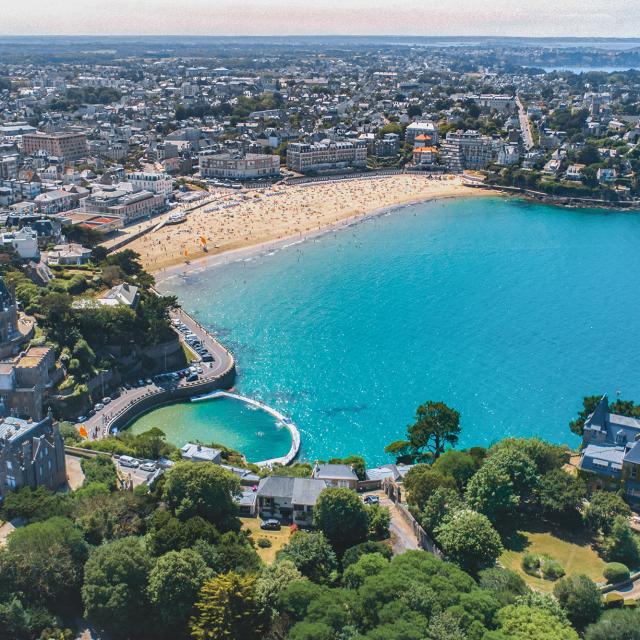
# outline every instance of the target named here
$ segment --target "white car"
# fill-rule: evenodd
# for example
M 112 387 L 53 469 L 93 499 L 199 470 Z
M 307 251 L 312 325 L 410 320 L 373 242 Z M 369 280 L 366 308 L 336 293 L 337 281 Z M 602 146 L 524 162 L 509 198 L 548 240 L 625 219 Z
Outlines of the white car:
M 104 404 L 100 403 L 96 403 L 98 404 L 94 405 L 94 409 L 97 411 L 104 409 Z
M 156 471 L 157 467 L 155 462 L 146 462 L 144 463 L 139 465 L 139 469 L 143 471 L 150 472 Z
M 119 459 L 120 466 L 127 467 L 136 468 L 140 466 L 140 462 L 136 459 L 130 456 L 122 455 Z

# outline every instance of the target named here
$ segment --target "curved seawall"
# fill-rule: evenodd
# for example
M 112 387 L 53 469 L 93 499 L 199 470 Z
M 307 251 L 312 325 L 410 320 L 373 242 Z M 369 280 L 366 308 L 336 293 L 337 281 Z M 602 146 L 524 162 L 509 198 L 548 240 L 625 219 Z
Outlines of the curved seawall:
M 301 441 L 300 435 L 296 426 L 285 416 L 275 409 L 257 400 L 243 396 L 239 394 L 221 390 L 217 390 L 208 394 L 191 398 L 191 402 L 196 402 L 210 400 L 224 397 L 240 401 L 260 409 L 270 414 L 286 427 L 289 431 L 291 435 L 292 441 L 289 452 L 284 456 L 265 460 L 254 463 L 259 466 L 271 466 L 275 464 L 287 465 L 291 464 L 298 454 L 300 449 Z

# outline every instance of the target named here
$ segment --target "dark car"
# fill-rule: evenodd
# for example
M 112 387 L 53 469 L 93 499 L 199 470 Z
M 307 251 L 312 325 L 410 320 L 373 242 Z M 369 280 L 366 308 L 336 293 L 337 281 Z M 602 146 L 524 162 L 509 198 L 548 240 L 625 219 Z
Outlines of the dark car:
M 264 530 L 280 530 L 281 526 L 279 521 L 275 519 L 269 519 L 261 522 L 260 528 Z
M 191 373 L 186 379 L 187 382 L 193 382 L 198 380 L 198 374 L 196 373 Z
M 379 501 L 379 496 L 375 495 L 366 495 L 363 500 L 365 504 L 379 504 L 380 500 Z
M 213 362 L 214 360 L 213 356 L 211 354 L 207 353 L 202 355 L 202 360 L 205 362 Z

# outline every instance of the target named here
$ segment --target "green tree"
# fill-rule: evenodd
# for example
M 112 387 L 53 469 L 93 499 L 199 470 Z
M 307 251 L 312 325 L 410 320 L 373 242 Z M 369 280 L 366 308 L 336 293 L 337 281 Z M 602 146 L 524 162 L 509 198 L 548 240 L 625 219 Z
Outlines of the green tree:
M 145 594 L 152 563 L 141 538 L 130 537 L 117 540 L 96 548 L 85 565 L 85 576 L 82 588 L 82 597 L 85 609 L 85 616 L 99 627 L 104 629 L 115 638 L 134 637 L 138 634 L 143 635 L 148 629 L 148 600 Z
M 320 596 L 329 591 L 327 587 L 317 584 L 306 579 L 299 579 L 291 582 L 281 593 L 279 598 L 278 609 L 295 620 L 302 620 L 307 614 L 308 609 L 311 603 L 319 600 Z
M 209 569 L 200 555 L 191 549 L 184 549 L 180 551 L 171 551 L 159 558 L 149 575 L 148 594 L 158 620 L 161 634 L 171 636 L 175 634 L 182 635 L 186 628 L 193 610 L 196 598 L 201 588 L 205 582 L 213 577 L 213 572 Z
M 599 618 L 602 608 L 602 597 L 600 591 L 593 581 L 584 575 L 573 575 L 560 579 L 554 586 L 553 592 L 559 603 L 565 611 L 570 622 L 578 629 L 582 629 L 587 625 L 594 622 Z
M 480 569 L 493 565 L 503 550 L 500 538 L 487 517 L 479 513 L 469 510 L 459 510 L 448 516 L 436 530 L 436 540 L 447 558 L 458 564 L 464 569 L 476 574 Z
M 336 636 L 334 630 L 328 625 L 322 622 L 308 622 L 300 622 L 294 625 L 287 637 L 290 640 L 334 640 Z
M 391 515 L 388 507 L 384 507 L 378 504 L 374 504 L 366 506 L 366 510 L 368 522 L 368 534 L 370 538 L 381 540 L 389 537 L 389 529 L 391 521 Z
M 609 534 L 614 521 L 617 516 L 621 516 L 627 519 L 631 514 L 631 509 L 627 504 L 618 494 L 606 491 L 595 491 L 591 497 L 585 511 L 585 522 L 596 533 L 602 532 L 605 536 Z
M 69 494 L 55 493 L 41 486 L 35 489 L 25 486 L 17 491 L 7 492 L 4 496 L 0 513 L 3 519 L 9 521 L 18 518 L 27 522 L 42 521 L 57 516 L 68 517 L 73 507 L 73 499 Z
M 460 431 L 459 413 L 442 402 L 429 401 L 416 409 L 416 421 L 407 428 L 408 439 L 415 454 L 419 459 L 434 460 L 444 453 L 447 446 L 453 446 L 457 443 Z
M 459 451 L 451 449 L 445 452 L 437 459 L 433 465 L 433 470 L 445 476 L 451 477 L 454 480 L 459 491 L 463 491 L 467 483 L 477 470 L 478 466 L 474 457 L 465 451 Z
M 324 534 L 320 532 L 310 532 L 298 531 L 292 535 L 289 541 L 277 554 L 277 560 L 290 560 L 300 572 L 304 576 L 315 582 L 328 582 L 332 574 L 337 568 L 337 561 L 335 553 Z
M 378 574 L 388 566 L 389 560 L 378 553 L 364 555 L 355 563 L 347 567 L 343 574 L 343 583 L 347 588 L 356 589 L 362 585 L 367 577 Z
M 465 496 L 468 504 L 474 509 L 488 517 L 490 521 L 495 522 L 501 517 L 515 512 L 520 504 L 519 499 L 514 490 L 513 485 L 507 473 L 492 465 L 487 464 L 480 469 L 468 483 Z
M 447 487 L 438 487 L 426 500 L 423 507 L 420 522 L 424 529 L 431 533 L 438 527 L 446 516 L 457 510 L 464 508 L 464 502 L 455 490 Z
M 629 524 L 628 520 L 622 516 L 616 516 L 614 520 L 610 533 L 605 540 L 603 546 L 603 556 L 610 562 L 620 562 L 632 567 L 636 567 L 640 561 L 640 551 L 637 539 Z
M 586 631 L 585 636 L 585 640 L 640 640 L 640 611 L 637 609 L 626 608 L 622 609 L 606 611 L 596 623 L 589 626 Z
M 586 488 L 582 480 L 571 475 L 560 469 L 555 469 L 542 476 L 538 490 L 540 504 L 545 514 L 549 519 L 562 522 L 575 522 L 580 516 L 580 510 L 586 494 Z
M 256 577 L 251 575 L 244 576 L 231 572 L 219 575 L 205 583 L 200 590 L 199 597 L 195 605 L 197 613 L 191 620 L 191 635 L 196 640 L 257 640 L 263 637 L 263 622 L 256 597 Z
M 84 482 L 85 485 L 97 483 L 106 486 L 112 491 L 116 490 L 118 482 L 118 478 L 115 466 L 112 458 L 106 455 L 98 455 L 97 457 L 81 459 L 81 466 L 85 477 Z
M 352 490 L 345 488 L 328 488 L 321 492 L 314 508 L 314 524 L 325 536 L 340 557 L 346 549 L 365 540 L 368 532 L 369 522 L 367 511 L 360 497 Z
M 302 575 L 291 561 L 287 560 L 282 560 L 272 565 L 265 566 L 259 575 L 256 582 L 256 600 L 260 611 L 265 614 L 267 619 L 272 619 L 277 615 L 278 609 L 278 603 L 282 594 L 292 582 L 302 579 Z
M 37 522 L 17 529 L 8 537 L 6 547 L 2 555 L 0 580 L 5 588 L 9 587 L 9 593 L 22 593 L 28 602 L 65 610 L 73 610 L 78 603 L 83 574 L 83 566 L 88 554 L 88 550 L 80 531 L 67 518 L 55 517 L 42 522 Z
M 187 462 L 179 462 L 167 475 L 162 498 L 177 517 L 183 520 L 196 516 L 200 516 L 213 523 L 221 530 L 227 530 L 235 527 L 237 508 L 233 498 L 240 494 L 240 484 L 238 478 L 233 474 L 217 465 L 209 465 Z
M 511 570 L 499 567 L 493 567 L 479 571 L 479 586 L 483 589 L 489 591 L 499 602 L 503 606 L 510 604 L 514 604 L 519 596 L 524 596 L 530 591 L 521 575 Z
M 421 510 L 424 506 L 430 497 L 437 489 L 441 488 L 456 489 L 456 482 L 452 477 L 441 474 L 428 465 L 423 464 L 413 466 L 406 475 L 404 480 L 404 484 L 407 495 L 407 501 Z
M 217 556 L 214 569 L 218 572 L 255 573 L 261 568 L 261 562 L 259 557 L 249 540 L 242 532 L 229 531 L 221 536 L 219 544 L 215 548 Z
M 616 584 L 628 581 L 630 578 L 630 572 L 628 567 L 621 563 L 613 562 L 606 565 L 603 571 L 603 575 L 606 581 L 611 584 Z
M 566 447 L 556 445 L 534 437 L 535 438 L 505 438 L 492 445 L 488 452 L 489 457 L 505 450 L 511 451 L 515 450 L 522 453 L 532 460 L 535 465 L 538 474 L 544 474 L 550 471 L 561 468 L 567 460 L 567 456 Z
M 345 553 L 342 559 L 342 565 L 344 569 L 358 561 L 359 558 L 363 555 L 377 553 L 390 560 L 392 556 L 392 551 L 388 545 L 383 542 L 369 540 L 349 548 Z
M 488 456 L 484 464 L 468 483 L 466 495 L 467 501 L 471 507 L 485 514 L 490 520 L 495 521 L 504 516 L 511 515 L 530 499 L 538 485 L 538 478 L 536 466 L 529 456 L 517 449 L 505 449 Z
M 497 617 L 499 628 L 509 640 L 578 640 L 578 634 L 565 622 L 542 608 L 523 605 L 509 605 L 498 612 Z

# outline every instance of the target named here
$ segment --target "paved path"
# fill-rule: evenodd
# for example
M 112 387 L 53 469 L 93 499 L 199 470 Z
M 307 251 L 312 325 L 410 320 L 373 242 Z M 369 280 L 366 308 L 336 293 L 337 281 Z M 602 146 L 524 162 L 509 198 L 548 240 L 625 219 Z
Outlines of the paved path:
M 151 395 L 163 393 L 169 389 L 185 388 L 194 387 L 194 395 L 204 381 L 216 378 L 228 371 L 234 364 L 233 356 L 198 323 L 180 308 L 170 314 L 172 318 L 178 318 L 186 324 L 213 356 L 214 362 L 198 362 L 204 371 L 197 382 L 187 383 L 183 377 L 178 381 L 163 381 L 159 383 L 154 382 L 129 390 L 123 389 L 121 395 L 113 400 L 102 409 L 83 423 L 89 435 L 89 440 L 99 439 L 108 435 L 112 424 L 122 412 L 138 401 Z
M 377 495 L 380 499 L 380 505 L 388 507 L 391 515 L 390 531 L 392 542 L 392 547 L 394 555 L 398 555 L 410 550 L 418 550 L 420 547 L 412 529 L 398 511 L 395 505 L 382 490 L 371 492 L 366 495 Z

